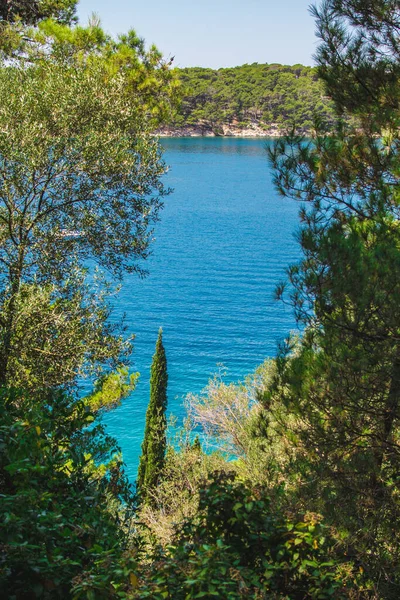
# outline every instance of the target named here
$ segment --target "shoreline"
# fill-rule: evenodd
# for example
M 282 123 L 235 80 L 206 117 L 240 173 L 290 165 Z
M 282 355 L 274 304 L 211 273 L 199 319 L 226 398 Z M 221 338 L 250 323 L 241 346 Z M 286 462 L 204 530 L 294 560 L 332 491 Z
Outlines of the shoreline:
M 285 136 L 285 129 L 279 129 L 274 123 L 269 129 L 264 129 L 254 123 L 244 128 L 240 128 L 234 125 L 223 125 L 214 129 L 207 125 L 198 125 L 179 127 L 163 127 L 156 130 L 154 134 L 161 138 L 166 137 L 172 137 L 177 138 L 182 137 L 219 137 L 242 138 L 275 138 Z

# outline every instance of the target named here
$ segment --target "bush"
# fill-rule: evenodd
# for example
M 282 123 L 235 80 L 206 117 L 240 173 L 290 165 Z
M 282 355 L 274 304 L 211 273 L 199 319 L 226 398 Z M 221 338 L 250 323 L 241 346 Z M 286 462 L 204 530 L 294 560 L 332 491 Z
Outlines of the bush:
M 136 593 L 138 598 L 186 600 L 216 597 L 220 599 L 233 600 L 245 598 L 287 598 L 293 599 L 314 598 L 348 598 L 350 588 L 354 586 L 353 566 L 334 554 L 333 545 L 327 530 L 315 515 L 309 515 L 298 521 L 290 521 L 282 514 L 272 512 L 264 489 L 235 481 L 235 476 L 216 472 L 212 480 L 201 489 L 197 514 L 176 528 L 173 543 L 165 550 L 158 550 L 152 558 L 150 566 L 141 573 L 141 583 Z
M 93 425 L 94 417 L 83 401 L 77 401 L 61 393 L 44 395 L 39 399 L 3 390 L 0 394 L 0 519 L 3 524 L 0 535 L 0 587 L 4 598 L 14 599 L 35 598 L 104 598 L 123 597 L 129 590 L 134 577 L 135 562 L 127 545 L 128 514 L 126 508 L 133 501 L 123 472 L 118 447 L 113 439 L 106 435 L 101 425 Z

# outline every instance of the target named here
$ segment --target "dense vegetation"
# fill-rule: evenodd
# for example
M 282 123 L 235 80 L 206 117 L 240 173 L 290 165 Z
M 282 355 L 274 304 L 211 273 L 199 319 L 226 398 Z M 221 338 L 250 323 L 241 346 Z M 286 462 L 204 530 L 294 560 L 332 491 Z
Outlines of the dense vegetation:
M 122 462 L 116 442 L 108 436 L 100 424 L 90 427 L 95 417 L 83 401 L 74 400 L 61 392 L 34 397 L 13 391 L 3 391 L 1 396 L 0 419 L 0 483 L 1 487 L 0 508 L 2 522 L 0 568 L 0 588 L 3 598 L 90 598 L 109 598 L 111 585 L 117 590 L 127 590 L 130 586 L 130 574 L 136 570 L 136 562 L 127 549 L 128 513 L 121 503 L 131 506 L 133 501 L 127 481 L 123 475 Z
M 304 258 L 288 269 L 288 285 L 279 285 L 276 293 L 291 305 L 305 333 L 286 341 L 277 357 L 266 362 L 242 384 L 227 385 L 215 378 L 203 395 L 187 398 L 187 422 L 168 446 L 165 437 L 167 366 L 160 333 L 152 368 L 152 388 L 137 497 L 126 481 L 118 446 L 97 420 L 102 411 L 115 405 L 134 388 L 136 378 L 123 364 L 131 346 L 122 329 L 110 325 L 107 294 L 128 270 L 141 273 L 164 193 L 161 178 L 165 169 L 152 131 L 165 120 L 176 100 L 177 81 L 155 47 L 147 50 L 133 31 L 115 41 L 104 33 L 95 19 L 87 28 L 73 26 L 75 2 L 70 0 L 8 2 L 1 15 L 0 127 L 0 592 L 9 599 L 147 598 L 181 600 L 200 598 L 285 600 L 334 598 L 396 600 L 400 592 L 399 479 L 400 396 L 399 295 L 400 267 L 399 192 L 400 15 L 397 0 L 327 0 L 314 12 L 321 42 L 318 52 L 318 73 L 334 105 L 335 117 L 316 103 L 312 141 L 300 129 L 277 141 L 270 155 L 277 188 L 284 196 L 302 198 L 300 242 Z M 77 399 L 77 379 L 96 374 L 98 378 L 92 395 Z M 240 115 L 252 119 L 255 102 L 250 97 Z
M 334 119 L 333 107 L 324 90 L 316 69 L 300 65 L 288 66 L 276 64 L 254 64 L 231 68 L 223 68 L 216 70 L 198 67 L 178 69 L 177 72 L 185 93 L 177 115 L 172 124 L 179 128 L 190 126 L 195 126 L 207 133 L 221 134 L 233 128 L 241 129 L 254 125 L 265 131 L 288 129 L 293 123 L 302 131 L 309 131 L 313 128 L 316 115 L 329 121 Z
M 101 411 L 114 406 L 134 387 L 136 376 L 123 366 L 132 342 L 124 336 L 123 323 L 110 324 L 108 299 L 126 272 L 141 272 L 165 191 L 161 180 L 166 168 L 151 132 L 169 111 L 174 100 L 175 80 L 155 46 L 146 51 L 143 41 L 132 31 L 116 40 L 105 34 L 95 18 L 87 27 L 73 26 L 76 2 L 72 0 L 25 2 L 3 2 L 0 24 L 0 314 L 0 510 L 2 526 L 0 548 L 0 596 L 8 598 L 117 598 L 134 587 L 135 542 L 131 540 L 133 497 L 126 480 L 117 443 L 105 433 L 97 418 Z M 77 400 L 77 381 L 85 377 L 98 378 L 92 394 Z
M 203 429 L 203 445 L 208 442 L 238 459 L 227 462 L 221 454 L 196 453 L 186 441 L 179 452 L 168 450 L 165 481 L 159 488 L 159 514 L 148 510 L 147 522 L 158 537 L 173 545 L 169 554 L 178 558 L 181 540 L 191 540 L 185 554 L 191 565 L 187 574 L 200 586 L 202 572 L 195 567 L 201 544 L 213 530 L 212 507 L 218 506 L 218 498 L 209 498 L 205 513 L 202 480 L 206 472 L 213 490 L 212 470 L 233 471 L 240 482 L 251 476 L 253 490 L 256 482 L 264 486 L 275 516 L 282 510 L 299 521 L 304 512 L 324 521 L 335 541 L 333 561 L 340 566 L 339 588 L 332 592 L 333 596 L 396 599 L 400 592 L 399 549 L 399 444 L 400 440 L 399 313 L 400 250 L 399 227 L 399 181 L 400 15 L 398 1 L 376 0 L 367 3 L 356 0 L 330 0 L 314 11 L 321 42 L 318 52 L 318 72 L 335 107 L 336 121 L 317 117 L 312 140 L 296 132 L 277 141 L 270 155 L 277 188 L 282 195 L 302 200 L 300 241 L 304 259 L 288 269 L 288 284 L 278 285 L 277 295 L 291 305 L 305 333 L 299 338 L 288 338 L 278 355 L 243 386 L 228 386 L 214 380 L 205 396 L 189 399 L 189 414 L 194 425 Z M 310 580 L 300 593 L 291 590 L 295 576 L 274 595 L 265 580 L 261 583 L 264 597 L 314 597 Z M 246 597 L 249 587 L 242 569 L 244 557 L 234 554 L 239 573 L 234 597 Z M 222 545 L 235 525 L 236 514 L 231 516 L 224 531 L 215 532 Z M 169 506 L 171 520 L 183 521 L 178 539 L 164 512 Z M 184 536 L 186 519 L 197 532 L 191 539 Z M 324 586 L 319 580 L 317 589 L 323 594 Z M 160 563 L 168 568 L 168 555 Z M 222 576 L 212 575 L 222 586 Z M 171 499 L 179 495 L 180 505 Z M 210 583 L 206 595 L 212 596 Z M 243 553 L 247 546 L 243 535 Z M 237 510 L 244 504 L 238 499 Z

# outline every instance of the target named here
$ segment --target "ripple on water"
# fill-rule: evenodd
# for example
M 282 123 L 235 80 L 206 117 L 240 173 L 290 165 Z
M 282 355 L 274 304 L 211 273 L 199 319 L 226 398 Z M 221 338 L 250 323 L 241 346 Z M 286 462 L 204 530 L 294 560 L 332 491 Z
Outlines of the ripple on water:
M 129 333 L 136 334 L 132 367 L 141 373 L 140 381 L 134 393 L 116 410 L 103 416 L 109 431 L 121 444 L 129 478 L 135 480 L 149 394 L 149 371 L 159 326 L 163 327 L 169 374 L 169 410 L 179 417 L 183 416 L 182 399 L 189 392 L 200 392 L 222 363 L 225 367 L 228 381 L 238 380 L 250 372 L 267 357 L 275 354 L 277 342 L 296 326 L 290 309 L 273 300 L 275 285 L 284 278 L 285 268 L 299 257 L 299 249 L 294 234 L 298 226 L 298 205 L 293 201 L 281 199 L 274 190 L 265 151 L 266 140 L 248 139 L 189 138 L 162 140 L 170 170 L 165 182 L 174 188 L 174 193 L 166 198 L 160 222 L 156 227 L 153 254 L 148 261 L 149 276 L 143 281 L 132 275 L 126 278 L 121 292 L 115 303 L 115 318 L 125 313 Z

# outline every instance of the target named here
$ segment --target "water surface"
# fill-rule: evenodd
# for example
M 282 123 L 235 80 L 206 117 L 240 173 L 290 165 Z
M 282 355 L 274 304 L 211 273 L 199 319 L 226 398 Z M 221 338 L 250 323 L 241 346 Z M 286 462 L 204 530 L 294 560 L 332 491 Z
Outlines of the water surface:
M 224 365 L 228 381 L 240 380 L 267 357 L 275 355 L 277 342 L 296 326 L 290 309 L 273 299 L 276 283 L 283 279 L 285 268 L 299 257 L 299 249 L 294 234 L 298 226 L 298 203 L 278 197 L 273 187 L 265 147 L 268 141 L 257 139 L 197 138 L 163 139 L 166 162 L 171 166 L 165 182 L 175 190 L 165 201 L 165 207 L 156 228 L 153 254 L 146 264 L 151 274 L 143 281 L 133 275 L 126 278 L 115 308 L 117 314 L 127 313 L 128 331 L 136 334 L 133 368 L 142 374 L 135 392 L 117 409 L 104 417 L 110 433 L 116 436 L 122 448 L 129 478 L 135 479 L 149 395 L 149 370 L 159 327 L 163 328 L 168 362 L 169 384 L 169 410 L 179 417 L 183 416 L 182 399 L 187 393 L 201 391 L 213 375 Z

